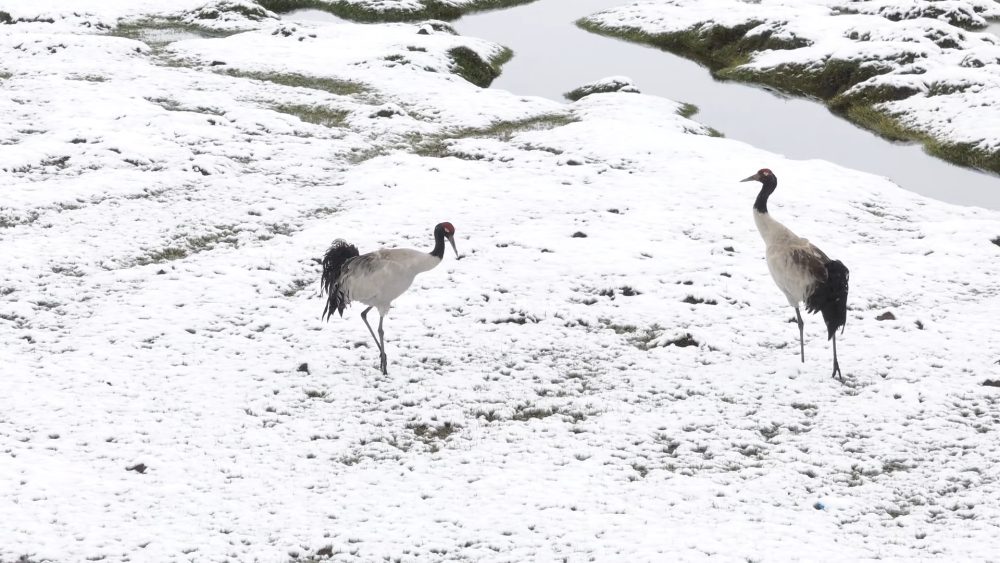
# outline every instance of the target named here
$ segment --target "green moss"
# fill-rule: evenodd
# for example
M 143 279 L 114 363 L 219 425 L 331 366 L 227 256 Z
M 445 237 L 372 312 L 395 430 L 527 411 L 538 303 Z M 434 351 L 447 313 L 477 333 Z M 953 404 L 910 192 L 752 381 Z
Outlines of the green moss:
M 187 252 L 185 249 L 178 247 L 169 247 L 160 251 L 152 252 L 147 256 L 139 257 L 136 262 L 140 265 L 145 265 L 167 261 L 182 259 L 187 256 Z
M 680 116 L 689 119 L 698 113 L 699 109 L 696 105 L 688 103 L 683 103 L 676 113 Z M 708 136 L 720 138 L 724 138 L 726 136 L 719 131 L 711 127 L 705 125 L 701 125 L 708 130 Z
M 782 65 L 762 71 L 741 66 L 724 68 L 718 71 L 717 77 L 753 83 L 765 84 L 790 94 L 815 98 L 826 101 L 843 93 L 854 85 L 889 71 L 891 67 L 869 63 L 859 60 L 830 59 L 821 65 Z
M 290 74 L 240 71 L 235 69 L 229 69 L 225 72 L 230 76 L 270 82 L 284 86 L 306 88 L 325 91 L 337 95 L 346 96 L 365 93 L 370 90 L 364 85 L 356 82 L 329 78 L 314 77 L 291 73 Z
M 350 114 L 347 110 L 332 109 L 322 106 L 292 105 L 280 105 L 272 108 L 276 111 L 298 117 L 301 121 L 329 127 L 337 127 L 342 126 L 346 118 Z
M 174 40 L 168 38 L 160 40 L 150 38 L 151 34 L 173 32 L 194 34 L 206 38 L 220 38 L 232 35 L 236 32 L 220 31 L 186 23 L 176 18 L 150 19 L 120 25 L 109 31 L 108 35 L 141 41 L 151 46 L 162 46 Z
M 482 88 L 488 88 L 500 74 L 500 68 L 513 57 L 513 52 L 505 46 L 502 51 L 488 61 L 484 61 L 475 51 L 466 47 L 456 47 L 446 52 L 454 64 L 454 73 L 464 78 L 470 82 Z
M 250 6 L 239 4 L 225 4 L 212 9 L 203 9 L 196 12 L 196 19 L 217 19 L 225 12 L 236 12 L 249 19 L 259 21 L 267 19 L 267 14 L 264 8 L 257 6 Z
M 784 65 L 763 70 L 744 67 L 755 52 L 770 49 L 796 49 L 809 45 L 808 41 L 797 38 L 790 40 L 773 38 L 770 30 L 747 38 L 746 33 L 761 23 L 752 22 L 731 28 L 698 26 L 680 32 L 648 34 L 637 29 L 607 27 L 582 19 L 576 24 L 585 30 L 638 43 L 647 44 L 696 61 L 708 67 L 714 77 L 770 86 L 785 93 L 819 99 L 824 102 L 834 111 L 858 125 L 890 140 L 922 143 L 929 154 L 959 165 L 1000 173 L 1000 153 L 989 153 L 970 143 L 947 143 L 904 125 L 892 116 L 877 108 L 877 104 L 905 99 L 920 92 L 914 88 L 888 86 L 884 84 L 854 87 L 897 66 L 905 66 L 917 58 L 911 53 L 890 61 L 875 61 L 832 59 L 810 65 Z M 946 95 L 961 91 L 962 87 L 944 84 L 932 84 L 928 95 Z
M 694 60 L 708 67 L 714 71 L 748 62 L 753 51 L 766 50 L 794 49 L 810 45 L 808 41 L 798 38 L 790 40 L 775 38 L 771 30 L 749 37 L 745 36 L 748 32 L 764 22 L 754 21 L 730 28 L 719 26 L 697 26 L 678 32 L 655 34 L 648 34 L 637 29 L 609 27 L 594 23 L 584 18 L 576 22 L 577 26 L 587 31 L 638 43 L 647 44 Z
M 852 107 L 857 105 L 866 106 L 881 103 L 902 100 L 920 92 L 914 88 L 901 88 L 880 84 L 876 86 L 861 86 L 849 92 L 839 94 L 831 98 L 828 102 L 830 108 L 839 113 L 847 112 Z
M 890 141 L 915 142 L 923 144 L 925 151 L 929 154 L 956 164 L 990 172 L 1000 172 L 1000 153 L 992 153 L 982 150 L 973 143 L 949 143 L 938 140 L 925 133 L 905 126 L 897 119 L 875 108 L 871 105 L 856 104 L 846 108 L 845 116 L 860 127 L 867 129 Z
M 690 118 L 698 113 L 699 109 L 696 105 L 688 103 L 682 103 L 681 108 L 677 112 L 678 115 L 685 118 Z
M 450 150 L 450 141 L 467 138 L 495 138 L 505 142 L 510 141 L 515 134 L 522 131 L 545 130 L 562 126 L 578 121 L 575 116 L 564 114 L 550 114 L 517 121 L 498 121 L 486 127 L 478 128 L 463 128 L 449 131 L 441 135 L 429 136 L 413 135 L 408 138 L 408 142 L 413 151 L 420 156 L 435 157 L 461 156 Z
M 378 10 L 364 3 L 341 1 L 307 0 L 257 0 L 257 3 L 269 10 L 280 13 L 303 9 L 314 9 L 327 12 L 341 18 L 359 22 L 397 22 L 433 19 L 449 21 L 457 19 L 468 13 L 506 8 L 529 3 L 535 0 L 479 0 L 465 6 L 455 6 L 436 0 L 424 0 L 422 9 L 414 10 L 404 10 L 398 9 Z

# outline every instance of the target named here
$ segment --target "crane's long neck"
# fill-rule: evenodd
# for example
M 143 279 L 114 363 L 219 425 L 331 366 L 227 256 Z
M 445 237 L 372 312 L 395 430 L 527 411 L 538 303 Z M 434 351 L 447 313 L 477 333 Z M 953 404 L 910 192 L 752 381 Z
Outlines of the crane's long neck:
M 439 225 L 435 229 L 434 233 L 435 237 L 435 245 L 430 254 L 433 257 L 439 261 L 443 260 L 445 248 L 445 235 L 444 228 Z
M 773 174 L 763 178 L 762 187 L 753 206 L 754 212 L 754 220 L 759 232 L 766 244 L 769 244 L 785 234 L 790 232 L 770 215 L 767 208 L 767 203 L 769 196 L 776 190 L 777 181 Z
M 757 197 L 753 207 L 756 212 L 762 214 L 768 214 L 767 203 L 769 196 L 773 193 L 776 188 L 777 182 L 776 177 L 772 174 L 770 174 L 763 178 L 761 190 Z

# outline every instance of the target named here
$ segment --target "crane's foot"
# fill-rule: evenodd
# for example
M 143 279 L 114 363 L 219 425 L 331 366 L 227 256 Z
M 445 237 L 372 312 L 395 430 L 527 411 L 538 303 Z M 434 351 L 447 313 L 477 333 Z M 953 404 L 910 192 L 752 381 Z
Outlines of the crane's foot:
M 380 357 L 380 368 L 383 375 L 388 375 L 387 368 L 387 357 L 384 353 Z
M 834 359 L 833 372 L 832 377 L 837 377 L 839 378 L 841 382 L 843 382 L 843 378 L 838 362 Z

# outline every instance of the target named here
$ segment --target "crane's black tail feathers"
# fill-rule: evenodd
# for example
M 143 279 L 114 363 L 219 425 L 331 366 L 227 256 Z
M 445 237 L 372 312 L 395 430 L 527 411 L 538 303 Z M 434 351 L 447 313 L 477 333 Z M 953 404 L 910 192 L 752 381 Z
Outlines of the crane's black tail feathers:
M 806 308 L 809 313 L 821 312 L 828 330 L 828 340 L 833 338 L 838 328 L 846 326 L 847 308 L 847 300 L 849 288 L 849 269 L 838 259 L 825 264 L 828 275 L 826 282 L 816 288 L 808 298 L 806 302 Z
M 351 259 L 360 256 L 357 248 L 342 239 L 336 239 L 326 253 L 322 261 L 323 269 L 321 280 L 321 295 L 324 290 L 329 295 L 321 319 L 328 320 L 336 311 L 342 318 L 344 309 L 349 302 L 340 286 L 340 278 L 346 263 Z

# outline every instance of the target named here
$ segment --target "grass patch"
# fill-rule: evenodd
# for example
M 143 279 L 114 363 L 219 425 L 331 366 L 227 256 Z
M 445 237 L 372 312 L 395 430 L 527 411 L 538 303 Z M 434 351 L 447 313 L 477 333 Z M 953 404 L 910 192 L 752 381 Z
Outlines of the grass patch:
M 408 424 L 406 427 L 413 431 L 414 435 L 420 440 L 428 444 L 434 441 L 443 441 L 457 431 L 460 427 L 449 422 L 445 422 L 440 426 L 431 426 L 425 423 L 415 424 Z
M 215 227 L 218 231 L 195 237 L 188 237 L 182 245 L 168 247 L 137 258 L 135 263 L 140 266 L 182 259 L 193 254 L 214 248 L 220 244 L 236 245 L 238 241 L 237 234 L 239 230 L 230 226 L 223 225 Z
M 567 125 L 579 120 L 575 117 L 567 114 L 549 114 L 516 121 L 498 121 L 486 127 L 478 128 L 463 128 L 449 131 L 441 135 L 429 136 L 413 135 L 407 138 L 415 153 L 421 156 L 434 157 L 457 156 L 449 148 L 450 141 L 459 139 L 474 138 L 494 138 L 504 142 L 509 142 L 516 133 L 525 131 L 546 130 Z
M 684 118 L 690 118 L 699 112 L 699 108 L 696 105 L 688 103 L 682 103 L 681 108 L 677 112 L 678 115 Z
M 327 12 L 341 18 L 357 22 L 399 22 L 432 19 L 449 21 L 457 19 L 468 13 L 500 9 L 529 3 L 534 0 L 479 0 L 463 6 L 455 6 L 436 0 L 423 0 L 421 8 L 408 10 L 395 8 L 379 10 L 362 3 L 351 3 L 343 0 L 329 2 L 321 0 L 257 0 L 258 4 L 271 11 L 282 13 L 303 9 L 314 9 Z
M 276 111 L 297 117 L 302 121 L 327 127 L 338 127 L 342 126 L 350 112 L 345 110 L 336 110 L 321 106 L 291 105 L 279 105 L 272 108 Z
M 185 258 L 188 254 L 186 249 L 179 247 L 166 247 L 168 248 L 153 252 L 148 255 L 138 258 L 136 262 L 140 265 L 145 265 L 167 261 L 171 261 Z
M 691 295 L 689 295 L 681 302 L 689 304 L 700 304 L 717 305 L 717 301 L 711 299 L 705 300 L 707 299 L 697 298 Z
M 860 103 L 848 106 L 844 114 L 850 121 L 863 128 L 871 131 L 888 140 L 921 143 L 927 153 L 950 162 L 963 166 L 996 173 L 1000 173 L 1000 153 L 990 153 L 978 148 L 974 143 L 950 143 L 938 140 L 925 133 L 904 126 L 898 119 L 878 110 L 871 105 Z
M 482 88 L 488 88 L 500 74 L 502 65 L 509 61 L 513 56 L 513 51 L 505 47 L 496 55 L 485 61 L 474 51 L 466 47 L 462 46 L 450 49 L 447 53 L 454 64 L 453 72 L 470 82 Z
M 514 415 L 510 418 L 512 420 L 524 422 L 533 419 L 544 419 L 559 413 L 558 407 L 552 407 L 551 409 L 536 407 L 529 405 L 518 405 L 515 409 Z
M 583 19 L 576 21 L 577 26 L 589 32 L 653 46 L 698 62 L 715 71 L 749 62 L 752 52 L 762 50 L 793 49 L 808 46 L 809 42 L 801 38 L 785 39 L 773 37 L 773 32 L 769 31 L 750 37 L 746 36 L 747 32 L 764 22 L 754 21 L 731 28 L 720 26 L 696 26 L 676 33 L 647 34 L 637 29 L 608 27 Z
M 666 342 L 664 345 L 671 345 L 679 347 L 699 346 L 699 343 L 693 338 L 691 334 L 686 334 L 682 336 Z
M 205 38 L 218 38 L 230 36 L 237 32 L 217 30 L 186 23 L 178 18 L 166 18 L 164 19 L 150 19 L 129 23 L 121 24 L 110 30 L 108 35 L 141 41 L 152 47 L 161 47 L 176 40 L 176 38 L 171 39 L 169 34 L 192 34 Z
M 683 103 L 676 113 L 683 118 L 690 119 L 700 111 L 696 105 L 688 103 Z M 702 124 L 708 131 L 710 137 L 724 138 L 725 136 L 723 133 L 709 126 Z
M 312 77 L 294 73 L 287 73 L 247 72 L 234 69 L 227 69 L 225 73 L 233 77 L 264 81 L 286 86 L 319 90 L 342 96 L 347 96 L 366 93 L 370 90 L 364 85 L 356 82 L 329 78 Z
M 703 64 L 718 78 L 770 86 L 784 93 L 823 101 L 834 111 L 862 128 L 872 131 L 889 140 L 921 143 L 928 154 L 959 165 L 1000 174 L 1000 153 L 992 153 L 982 150 L 973 143 L 950 143 L 936 139 L 925 133 L 905 126 L 898 119 L 875 107 L 879 103 L 902 100 L 918 93 L 915 89 L 878 85 L 846 93 L 851 87 L 891 70 L 893 66 L 884 61 L 829 59 L 821 65 L 783 65 L 762 71 L 740 67 L 749 61 L 755 52 L 772 49 L 798 49 L 809 45 L 809 41 L 799 38 L 786 39 L 773 37 L 771 30 L 748 37 L 747 32 L 764 22 L 755 21 L 730 28 L 706 25 L 693 27 L 679 32 L 648 34 L 637 29 L 608 27 L 583 19 L 575 23 L 584 30 L 633 42 L 650 45 Z M 897 65 L 911 64 L 916 58 L 913 54 L 905 54 L 891 62 Z M 947 94 L 955 88 L 938 84 L 933 94 Z M 679 113 L 688 118 L 696 108 L 684 106 Z
M 622 325 L 614 323 L 606 319 L 599 319 L 604 328 L 612 330 L 618 335 L 622 335 L 629 344 L 640 350 L 649 350 L 651 342 L 657 338 L 658 333 L 663 330 L 660 325 L 656 324 L 640 330 L 636 325 Z
M 12 228 L 21 225 L 29 225 L 37 221 L 40 215 L 37 211 L 29 211 L 22 215 L 12 211 L 4 213 L 2 208 L 0 208 L 0 228 Z

